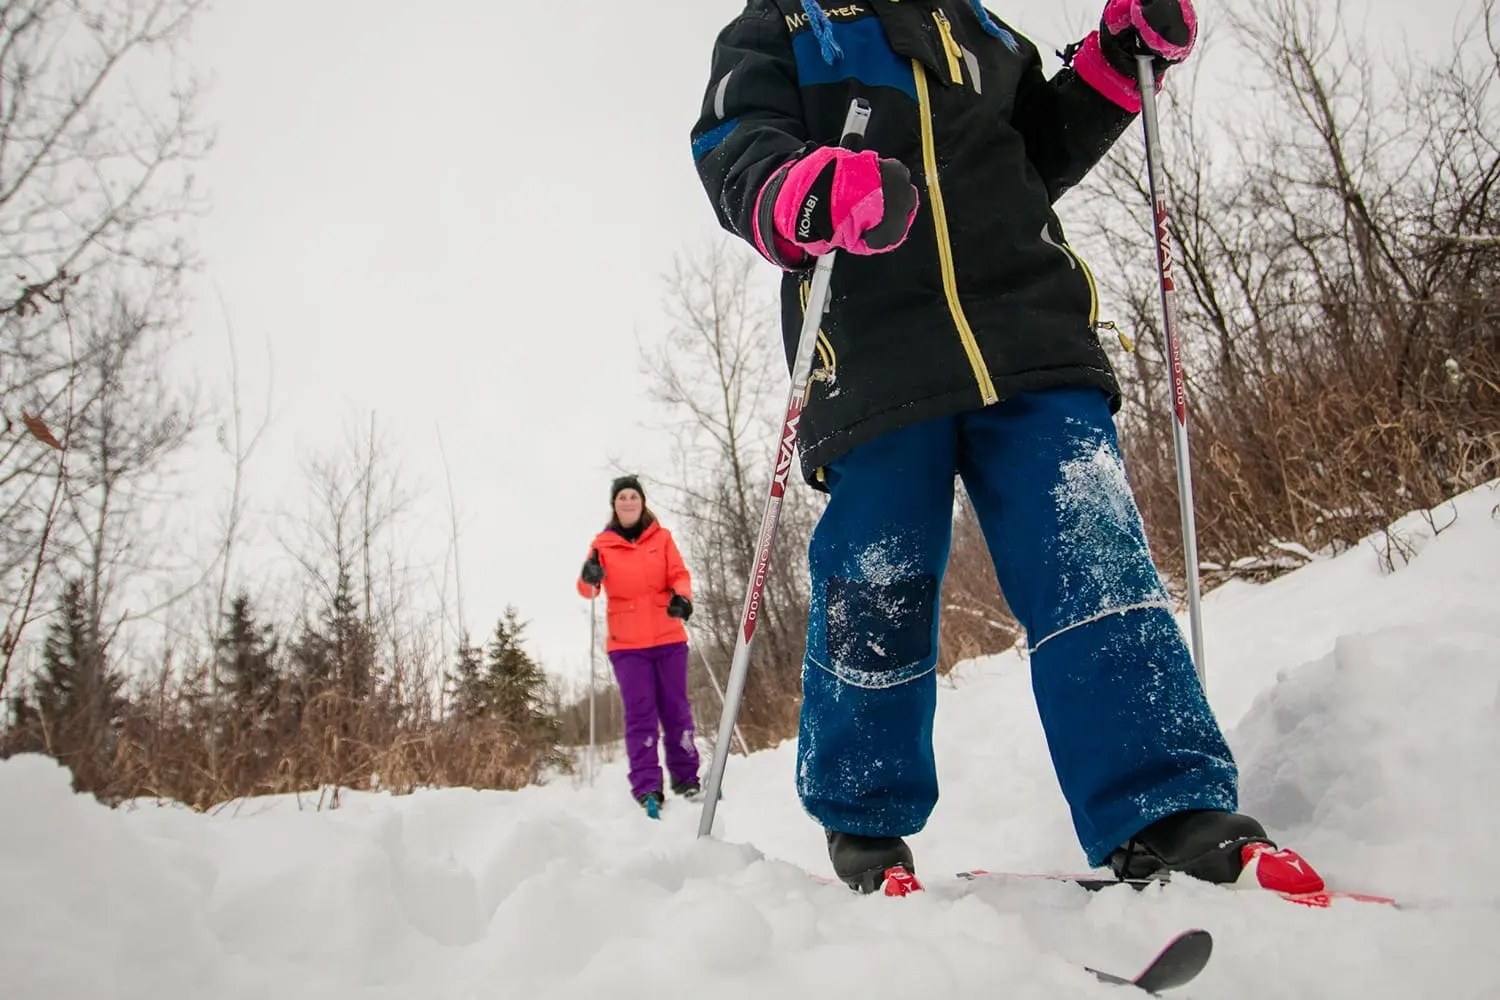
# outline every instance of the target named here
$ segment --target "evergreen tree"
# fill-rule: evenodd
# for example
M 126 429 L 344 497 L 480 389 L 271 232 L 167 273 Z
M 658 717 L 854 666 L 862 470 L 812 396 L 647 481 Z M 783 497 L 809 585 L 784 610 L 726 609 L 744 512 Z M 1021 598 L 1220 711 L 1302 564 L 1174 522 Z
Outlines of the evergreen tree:
M 218 641 L 217 654 L 222 685 L 228 690 L 234 719 L 242 726 L 251 729 L 264 729 L 275 716 L 278 705 L 280 676 L 275 663 L 278 645 L 270 625 L 261 625 L 256 619 L 249 595 L 242 591 L 234 599 L 226 615 L 227 628 Z
M 488 715 L 493 700 L 492 691 L 483 661 L 483 650 L 470 644 L 466 633 L 457 651 L 454 668 L 446 677 L 452 689 L 452 696 L 448 710 L 451 717 L 466 721 L 470 721 Z
M 49 626 L 44 645 L 41 670 L 33 682 L 31 695 L 36 719 L 44 729 L 48 750 L 73 769 L 77 788 L 94 788 L 123 725 L 128 700 L 121 694 L 125 678 L 109 669 L 83 584 L 75 579 L 66 584 L 58 604 L 58 616 Z
M 340 572 L 332 601 L 324 610 L 317 625 L 305 622 L 289 653 L 299 684 L 299 701 L 314 697 L 323 691 L 334 690 L 356 700 L 367 700 L 374 691 L 375 671 L 375 638 L 360 617 L 347 574 Z
M 290 696 L 293 717 L 300 721 L 308 703 L 330 688 L 333 675 L 332 658 L 327 640 L 312 622 L 304 620 L 297 636 L 290 646 L 289 655 L 294 683 Z
M 352 592 L 352 583 L 347 574 L 340 573 L 333 603 L 325 613 L 325 633 L 328 637 L 333 660 L 334 678 L 341 691 L 354 700 L 366 700 L 373 694 L 376 676 L 375 645 L 373 634 L 359 613 L 358 605 Z
M 555 742 L 560 732 L 560 724 L 550 711 L 546 674 L 523 648 L 525 623 L 520 621 L 514 607 L 508 607 L 498 623 L 486 650 L 485 672 L 491 698 L 491 711 L 493 715 L 513 725 L 525 740 L 540 739 Z

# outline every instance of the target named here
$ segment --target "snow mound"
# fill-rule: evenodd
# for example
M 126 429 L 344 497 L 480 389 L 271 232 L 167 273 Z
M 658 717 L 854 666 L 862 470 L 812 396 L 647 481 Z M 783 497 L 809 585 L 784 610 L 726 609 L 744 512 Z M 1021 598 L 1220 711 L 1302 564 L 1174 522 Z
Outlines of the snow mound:
M 141 995 L 120 991 L 121 983 L 151 984 L 165 995 L 187 995 L 213 984 L 223 996 L 248 995 L 221 988 L 234 963 L 201 921 L 204 902 L 212 888 L 213 872 L 192 851 L 156 845 L 133 828 L 127 817 L 71 792 L 71 773 L 49 758 L 28 755 L 7 760 L 0 767 L 0 983 L 7 998 L 98 997 Z
M 1320 911 L 1185 880 L 1139 893 L 1123 888 L 1092 894 L 1059 883 L 962 882 L 947 875 L 960 869 L 1071 870 L 1082 866 L 1031 698 L 1028 664 L 1014 653 L 965 664 L 940 691 L 936 742 L 944 795 L 929 827 L 912 841 L 929 892 L 906 900 L 860 897 L 809 876 L 828 870 L 821 833 L 796 803 L 792 744 L 730 761 L 717 839 L 697 839 L 698 807 L 673 798 L 653 823 L 629 800 L 623 760 L 606 765 L 594 786 L 567 781 L 511 793 L 453 789 L 400 796 L 346 791 L 339 810 L 318 811 L 315 798 L 285 796 L 242 802 L 208 816 L 146 802 L 113 811 L 70 791 L 67 772 L 51 760 L 26 755 L 0 763 L 0 995 L 26 1000 L 251 998 L 625 998 L 910 997 L 1120 997 L 1080 969 L 1083 962 L 1130 974 L 1174 932 L 1197 925 L 1215 933 L 1215 959 L 1186 995 L 1224 999 L 1500 997 L 1500 860 L 1500 548 L 1499 491 L 1489 487 L 1406 523 L 1405 557 L 1386 561 L 1373 542 L 1268 584 L 1225 587 L 1205 599 L 1209 694 L 1241 765 L 1244 804 L 1282 842 L 1300 849 L 1339 887 L 1397 895 L 1405 909 L 1358 904 Z

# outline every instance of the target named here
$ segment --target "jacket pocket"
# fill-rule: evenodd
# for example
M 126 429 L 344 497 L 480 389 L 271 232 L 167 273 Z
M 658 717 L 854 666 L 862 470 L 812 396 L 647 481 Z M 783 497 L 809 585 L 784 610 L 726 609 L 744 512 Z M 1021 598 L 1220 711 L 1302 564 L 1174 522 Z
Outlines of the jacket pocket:
M 620 600 L 609 602 L 606 612 L 608 639 L 613 642 L 634 642 L 637 638 L 635 626 L 637 615 L 637 599 Z
M 1096 283 L 1091 271 L 1084 259 L 1064 240 L 1057 240 L 1052 234 L 1052 223 L 1043 224 L 1040 236 L 1042 241 L 1062 254 L 1071 269 L 1076 273 L 1083 284 L 1088 304 L 1088 326 L 1094 327 L 1098 319 L 1099 300 Z

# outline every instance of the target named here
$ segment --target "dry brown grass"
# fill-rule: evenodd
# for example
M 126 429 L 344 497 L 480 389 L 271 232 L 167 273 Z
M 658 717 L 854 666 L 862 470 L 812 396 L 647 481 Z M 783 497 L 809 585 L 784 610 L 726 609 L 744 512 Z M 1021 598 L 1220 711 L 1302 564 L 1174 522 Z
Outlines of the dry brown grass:
M 278 714 L 258 727 L 232 723 L 220 734 L 216 767 L 211 766 L 205 715 L 195 707 L 195 691 L 158 682 L 155 699 L 133 699 L 120 726 L 94 736 L 77 727 L 45 726 L 34 720 L 11 726 L 0 739 L 0 756 L 36 751 L 55 757 L 73 771 L 75 788 L 110 804 L 143 797 L 177 801 L 202 811 L 248 796 L 326 791 L 335 805 L 337 789 L 348 788 L 406 794 L 423 787 L 519 788 L 539 780 L 548 770 L 570 771 L 572 763 L 551 742 L 499 720 L 462 721 L 414 716 L 407 706 L 374 700 L 358 701 L 336 691 L 319 692 L 301 704 L 289 697 Z

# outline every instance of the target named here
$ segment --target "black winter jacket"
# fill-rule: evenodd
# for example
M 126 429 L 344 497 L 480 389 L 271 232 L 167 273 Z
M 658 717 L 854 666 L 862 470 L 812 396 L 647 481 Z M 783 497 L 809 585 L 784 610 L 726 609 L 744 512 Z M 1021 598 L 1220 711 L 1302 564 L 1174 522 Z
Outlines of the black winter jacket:
M 1097 386 L 1119 406 L 1119 384 L 1096 334 L 1097 293 L 1089 268 L 1068 245 L 1052 204 L 1094 166 L 1133 119 L 1065 68 L 1048 81 L 1035 47 L 996 20 L 999 37 L 988 33 L 966 0 L 823 0 L 842 58 L 827 60 L 799 0 L 751 0 L 717 38 L 700 118 L 692 131 L 694 162 L 721 224 L 787 270 L 782 283 L 782 328 L 789 367 L 792 362 L 814 261 L 783 259 L 771 234 L 770 210 L 786 165 L 818 146 L 837 144 L 850 100 L 862 95 L 873 107 L 864 147 L 905 163 L 919 192 L 919 210 L 907 241 L 894 251 L 872 256 L 838 255 L 798 438 L 804 478 L 821 488 L 820 467 L 856 445 L 911 422 L 972 410 L 1029 390 L 1066 385 Z

